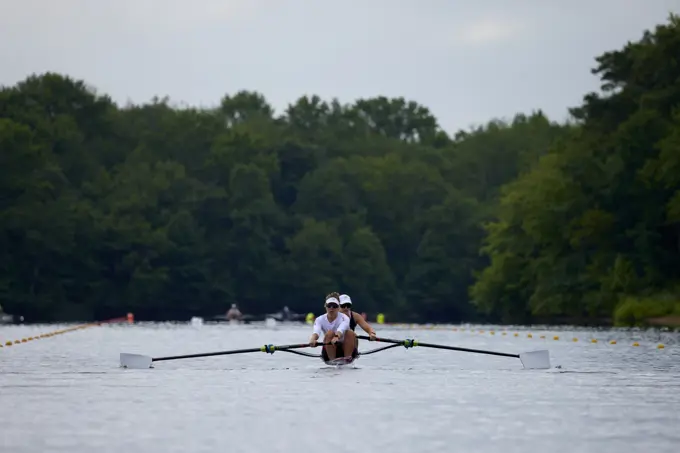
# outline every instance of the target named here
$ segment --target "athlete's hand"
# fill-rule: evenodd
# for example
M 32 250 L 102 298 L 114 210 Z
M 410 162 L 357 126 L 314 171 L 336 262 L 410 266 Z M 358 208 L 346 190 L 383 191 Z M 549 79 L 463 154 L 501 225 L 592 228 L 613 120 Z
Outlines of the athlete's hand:
M 339 339 L 337 336 L 334 336 L 331 340 L 331 344 L 335 345 Z
M 309 345 L 310 347 L 315 348 L 317 345 L 317 341 L 315 340 L 310 340 Z
M 369 333 L 369 337 L 370 341 L 375 341 L 376 337 L 376 333 L 373 331 Z

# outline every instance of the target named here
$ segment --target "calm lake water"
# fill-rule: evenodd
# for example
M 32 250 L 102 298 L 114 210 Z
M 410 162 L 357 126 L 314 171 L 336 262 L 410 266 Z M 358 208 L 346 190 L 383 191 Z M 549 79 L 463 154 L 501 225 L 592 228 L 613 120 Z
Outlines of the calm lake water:
M 534 338 L 526 338 L 526 330 L 508 330 L 508 334 L 477 333 L 378 326 L 378 335 L 389 338 L 416 338 L 421 341 L 513 353 L 549 348 L 553 370 L 523 370 L 518 359 L 421 348 L 396 348 L 360 358 L 352 368 L 337 369 L 326 367 L 320 360 L 282 352 L 271 355 L 259 353 L 159 362 L 149 370 L 128 370 L 117 367 L 120 351 L 161 356 L 306 342 L 312 330 L 308 326 L 283 327 L 169 324 L 139 324 L 94 327 L 0 349 L 0 449 L 3 453 L 178 452 L 275 452 L 294 453 L 314 451 L 415 452 L 614 452 L 676 452 L 680 447 L 680 343 L 677 334 L 651 334 L 605 331 L 558 332 L 560 341 L 552 340 L 556 330 L 532 331 Z M 0 326 L 0 340 L 15 340 L 65 327 L 53 326 Z M 382 345 L 362 341 L 359 350 L 369 350 Z M 666 349 L 655 349 L 659 340 L 666 344 Z M 589 343 L 592 336 L 601 340 L 597 344 Z M 616 346 L 603 341 L 616 338 Z

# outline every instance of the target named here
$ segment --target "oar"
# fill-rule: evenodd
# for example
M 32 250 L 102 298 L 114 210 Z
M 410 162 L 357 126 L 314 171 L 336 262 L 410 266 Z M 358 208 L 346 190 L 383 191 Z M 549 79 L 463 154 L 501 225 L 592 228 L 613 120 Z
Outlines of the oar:
M 383 338 L 376 338 L 372 340 L 369 336 L 358 335 L 357 338 L 368 340 L 402 345 L 407 348 L 418 346 L 424 347 L 475 353 L 515 358 L 519 358 L 522 364 L 525 369 L 550 369 L 550 359 L 548 350 L 542 350 L 526 352 L 515 354 L 491 351 L 465 348 L 443 345 L 424 343 L 410 339 L 402 340 L 398 340 Z
M 152 358 L 153 357 L 138 354 L 124 353 L 120 353 L 120 366 L 125 368 L 138 369 L 143 369 L 150 368 L 153 362 L 183 359 L 236 354 L 258 352 L 266 352 L 272 354 L 277 350 L 282 351 L 310 347 L 308 343 L 303 344 L 281 345 L 266 345 L 256 348 L 242 349 L 203 353 Z M 331 343 L 317 343 L 317 346 L 323 346 Z

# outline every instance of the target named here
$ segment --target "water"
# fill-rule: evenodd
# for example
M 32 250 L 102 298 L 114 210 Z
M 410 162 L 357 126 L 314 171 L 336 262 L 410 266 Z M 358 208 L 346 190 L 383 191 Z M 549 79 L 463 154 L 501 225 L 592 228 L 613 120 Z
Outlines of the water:
M 0 450 L 4 453 L 85 452 L 277 452 L 338 451 L 441 452 L 446 451 L 483 452 L 672 452 L 680 448 L 680 346 L 675 333 L 665 334 L 666 349 L 655 349 L 659 337 L 630 346 L 641 333 L 603 332 L 559 332 L 560 341 L 553 341 L 550 331 L 545 339 L 527 339 L 525 330 L 510 330 L 507 335 L 458 331 L 379 328 L 378 335 L 514 353 L 548 347 L 554 368 L 547 371 L 523 371 L 518 359 L 420 348 L 395 348 L 360 358 L 354 367 L 339 369 L 325 367 L 320 360 L 278 351 L 272 355 L 261 353 L 159 362 L 150 370 L 127 370 L 118 368 L 118 353 L 129 352 L 159 356 L 305 342 L 311 333 L 308 327 L 265 328 L 256 326 L 143 324 L 94 327 L 0 349 Z M 55 330 L 64 326 L 0 326 L 0 340 L 17 339 Z M 602 339 L 619 338 L 618 345 L 587 343 L 592 334 Z M 361 341 L 361 351 L 378 346 Z M 575 334 L 580 342 L 570 341 Z

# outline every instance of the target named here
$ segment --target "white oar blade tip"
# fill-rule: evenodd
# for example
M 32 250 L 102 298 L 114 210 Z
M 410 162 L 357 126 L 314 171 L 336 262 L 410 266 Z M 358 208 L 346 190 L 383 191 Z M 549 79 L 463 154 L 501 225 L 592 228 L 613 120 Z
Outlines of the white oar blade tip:
M 124 353 L 120 353 L 120 366 L 124 368 L 135 369 L 147 369 L 151 367 L 152 362 L 152 358 L 148 356 L 138 354 Z
M 525 369 L 550 369 L 550 358 L 548 350 L 539 350 L 537 351 L 533 351 L 521 353 L 519 354 L 522 364 Z

